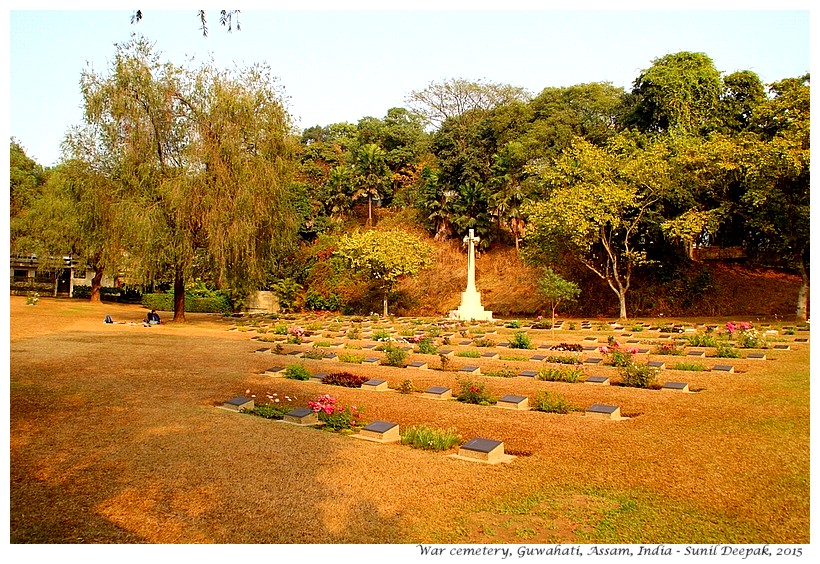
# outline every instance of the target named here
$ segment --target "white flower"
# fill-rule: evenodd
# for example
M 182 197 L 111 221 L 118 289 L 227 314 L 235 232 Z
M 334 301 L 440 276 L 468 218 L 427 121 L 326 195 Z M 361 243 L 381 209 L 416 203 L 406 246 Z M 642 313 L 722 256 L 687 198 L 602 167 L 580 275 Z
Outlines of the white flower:
M 278 398 L 274 400 L 277 404 L 280 400 Z

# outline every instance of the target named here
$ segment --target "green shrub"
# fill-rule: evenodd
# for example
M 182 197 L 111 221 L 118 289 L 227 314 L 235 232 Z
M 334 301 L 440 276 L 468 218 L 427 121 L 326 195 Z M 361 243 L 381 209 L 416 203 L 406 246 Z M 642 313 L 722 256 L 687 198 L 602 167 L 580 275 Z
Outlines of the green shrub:
M 386 364 L 389 366 L 400 367 L 404 367 L 407 354 L 406 352 L 397 347 L 391 346 L 385 348 L 386 358 Z
M 423 338 L 417 345 L 416 351 L 420 354 L 436 354 L 437 346 L 433 344 L 432 340 L 429 338 Z
M 575 365 L 582 364 L 582 361 L 578 358 L 574 356 L 558 355 L 550 355 L 546 358 L 546 362 L 558 364 Z
M 767 342 L 764 334 L 753 328 L 738 331 L 734 337 L 737 343 L 740 348 L 766 348 Z
M 338 355 L 338 360 L 342 362 L 349 363 L 360 364 L 364 361 L 366 357 L 359 355 L 342 353 Z
M 619 369 L 622 383 L 624 386 L 642 388 L 651 388 L 655 383 L 658 372 L 656 368 L 646 365 L 630 364 Z
M 536 380 L 551 381 L 557 381 L 571 383 L 576 383 L 586 374 L 582 367 L 572 367 L 568 366 L 566 367 L 557 368 L 551 367 L 541 367 L 535 377 Z
M 307 351 L 303 353 L 303 358 L 314 360 L 321 360 L 324 356 L 325 353 L 317 347 L 314 347 Z
M 506 327 L 509 328 L 517 329 L 521 328 L 521 323 L 517 320 L 512 320 L 506 324 Z
M 480 347 L 494 347 L 496 344 L 494 340 L 486 337 L 480 337 L 482 338 L 477 338 L 473 340 L 473 346 Z
M 305 307 L 310 310 L 315 311 L 319 310 L 330 311 L 339 311 L 342 306 L 341 300 L 337 294 L 331 294 L 327 297 L 321 295 L 314 290 L 309 290 L 305 298 Z
M 278 420 L 282 419 L 287 412 L 291 410 L 291 407 L 287 406 L 276 406 L 268 404 L 266 405 L 259 405 L 250 410 L 243 409 L 242 412 L 268 419 L 273 419 Z
M 499 359 L 505 361 L 525 361 L 529 360 L 529 358 L 524 356 L 508 355 L 500 355 Z
M 546 390 L 540 390 L 531 406 L 533 410 L 551 413 L 567 414 L 573 411 L 573 407 L 564 397 L 557 393 L 552 393 Z
M 644 331 L 644 326 L 642 325 L 634 325 L 631 327 L 631 331 L 634 332 L 640 332 Z
M 505 365 L 504 367 L 499 370 L 493 371 L 487 371 L 485 375 L 492 377 L 511 378 L 517 376 L 517 373 Z
M 695 362 L 688 363 L 684 362 L 680 362 L 675 364 L 672 368 L 675 370 L 692 371 L 701 371 L 705 370 L 705 366 L 703 364 Z
M 487 405 L 495 403 L 497 401 L 486 389 L 485 385 L 480 382 L 475 382 L 471 380 L 457 380 L 459 388 L 456 396 L 456 400 L 466 403 L 482 405 Z
M 516 349 L 532 349 L 531 339 L 525 331 L 519 331 L 514 334 L 513 339 L 509 343 L 509 348 Z
M 668 343 L 665 343 L 655 348 L 652 354 L 661 355 L 682 355 L 683 352 L 675 340 Z
M 359 328 L 351 328 L 347 333 L 347 339 L 352 340 L 359 340 L 361 337 L 361 333 Z
M 448 450 L 461 442 L 461 436 L 456 433 L 455 429 L 442 430 L 429 427 L 422 425 L 417 425 L 405 429 L 401 434 L 401 443 L 415 448 L 427 450 L 442 451 Z
M 390 341 L 391 337 L 390 333 L 383 329 L 378 329 L 372 332 L 372 336 L 373 340 L 378 341 Z
M 367 376 L 355 375 L 348 372 L 336 372 L 328 374 L 324 379 L 322 383 L 344 387 L 355 388 L 361 387 L 361 385 L 369 379 Z
M 415 392 L 415 387 L 411 379 L 406 379 L 399 385 L 398 389 L 399 393 L 406 394 L 410 394 Z
M 481 357 L 481 353 L 477 351 L 468 350 L 466 351 L 459 351 L 455 353 L 455 356 L 467 358 L 479 358 Z
M 610 360 L 609 364 L 616 367 L 623 367 L 633 363 L 632 354 L 628 352 L 615 349 L 609 351 Z
M 697 347 L 716 347 L 718 344 L 716 339 L 713 335 L 705 334 L 697 334 L 686 337 L 686 339 L 690 346 Z
M 732 344 L 728 343 L 719 343 L 716 348 L 715 356 L 719 358 L 741 358 L 741 353 Z

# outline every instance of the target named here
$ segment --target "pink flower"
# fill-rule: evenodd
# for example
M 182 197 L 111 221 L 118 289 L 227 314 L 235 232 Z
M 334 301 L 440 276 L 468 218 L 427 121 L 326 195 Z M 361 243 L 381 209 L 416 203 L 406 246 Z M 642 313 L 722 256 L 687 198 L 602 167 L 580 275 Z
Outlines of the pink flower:
M 747 330 L 751 328 L 751 325 L 747 322 L 740 322 L 739 325 L 740 329 L 745 330 Z
M 600 346 L 599 349 L 598 349 L 601 354 L 605 354 L 609 353 L 609 348 L 606 346 Z
M 638 353 L 638 349 L 636 348 L 632 348 L 627 350 L 627 352 L 631 354 L 636 354 Z
M 727 329 L 729 333 L 733 333 L 735 331 L 737 327 L 735 324 L 731 322 L 727 322 L 726 325 Z

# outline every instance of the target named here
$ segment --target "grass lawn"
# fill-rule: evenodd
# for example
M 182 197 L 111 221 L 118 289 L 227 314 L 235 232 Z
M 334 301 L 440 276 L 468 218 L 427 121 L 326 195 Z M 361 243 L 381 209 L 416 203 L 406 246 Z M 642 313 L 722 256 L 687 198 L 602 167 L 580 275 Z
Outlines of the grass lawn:
M 563 415 L 431 400 L 416 394 L 384 393 L 261 375 L 267 367 L 299 362 L 312 372 L 343 370 L 387 381 L 395 390 L 408 378 L 419 392 L 431 386 L 458 387 L 458 368 L 477 360 L 452 357 L 450 371 L 441 371 L 438 356 L 409 354 L 406 361 L 427 360 L 431 370 L 362 365 L 253 353 L 264 344 L 251 339 L 255 331 L 228 331 L 232 324 L 215 315 L 189 313 L 187 322 L 148 328 L 136 323 L 146 315 L 142 307 L 43 298 L 36 306 L 25 306 L 25 297 L 10 297 L 10 542 L 15 543 L 705 543 L 808 543 L 810 502 L 809 433 L 809 345 L 793 345 L 789 351 L 767 351 L 767 361 L 703 358 L 703 365 L 734 364 L 737 373 L 663 370 L 658 381 L 685 381 L 697 392 L 691 394 L 610 386 L 477 376 L 496 397 L 512 393 L 534 398 L 540 389 L 556 392 L 581 409 L 596 403 L 619 405 L 626 421 L 605 421 L 584 417 L 581 410 Z M 324 392 L 364 409 L 364 419 L 454 429 L 467 441 L 475 436 L 503 441 L 512 463 L 494 466 L 454 459 L 445 453 L 419 450 L 397 444 L 379 444 L 216 408 L 225 401 L 247 393 L 259 404 L 270 400 L 302 407 Z M 481 360 L 482 371 L 538 369 L 532 360 Z M 579 341 L 590 333 L 556 330 L 555 342 Z M 551 340 L 550 331 L 530 332 L 534 347 Z M 501 327 L 493 338 L 501 341 L 522 330 Z M 587 368 L 618 380 L 615 367 Z M 685 357 L 658 357 L 671 366 Z M 122 324 L 103 324 L 106 313 Z

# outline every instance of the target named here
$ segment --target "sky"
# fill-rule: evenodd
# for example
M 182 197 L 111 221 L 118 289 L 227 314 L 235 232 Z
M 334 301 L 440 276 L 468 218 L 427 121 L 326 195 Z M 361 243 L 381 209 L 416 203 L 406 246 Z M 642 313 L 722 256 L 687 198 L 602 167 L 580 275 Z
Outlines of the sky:
M 143 12 L 142 22 L 131 24 L 132 9 L 112 11 L 98 9 L 105 4 L 70 3 L 84 9 L 57 12 L 48 8 L 53 3 L 13 0 L 6 16 L 10 39 L 8 43 L 8 136 L 17 139 L 28 155 L 46 167 L 60 159 L 60 143 L 70 126 L 82 124 L 81 71 L 91 69 L 106 76 L 115 52 L 115 45 L 138 33 L 153 42 L 163 59 L 183 66 L 187 60 L 204 61 L 211 57 L 219 67 L 244 66 L 266 61 L 285 93 L 287 106 L 298 128 L 348 121 L 355 124 L 362 116 L 384 117 L 388 109 L 406 105 L 406 96 L 433 83 L 456 78 L 521 86 L 535 95 L 545 88 L 604 81 L 629 90 L 634 79 L 657 58 L 680 51 L 702 52 L 710 56 L 721 73 L 752 69 L 766 83 L 810 72 L 810 11 L 808 2 L 686 2 L 687 9 L 649 11 L 642 2 L 574 2 L 572 11 L 563 3 L 540 2 L 536 5 L 516 0 L 496 3 L 417 0 L 410 4 L 398 2 L 383 10 L 385 2 L 353 2 L 242 2 L 239 20 L 242 29 L 229 32 L 218 24 L 219 9 L 208 9 L 209 35 L 202 37 L 196 9 L 210 7 L 207 2 L 134 2 Z

